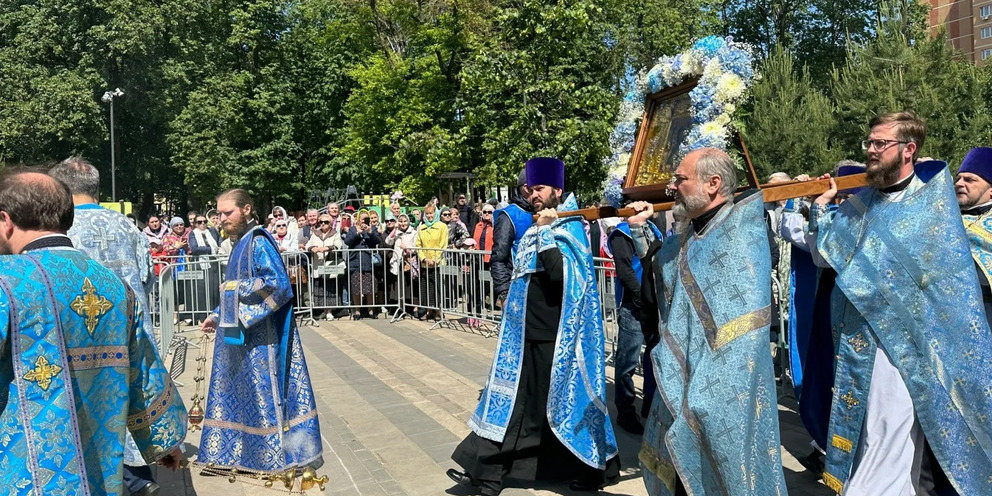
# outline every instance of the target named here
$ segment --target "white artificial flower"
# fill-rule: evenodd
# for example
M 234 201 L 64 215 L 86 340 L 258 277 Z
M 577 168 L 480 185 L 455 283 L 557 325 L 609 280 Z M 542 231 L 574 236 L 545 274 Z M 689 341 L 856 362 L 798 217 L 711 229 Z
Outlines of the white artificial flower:
M 702 61 L 698 53 L 693 50 L 689 50 L 680 56 L 680 73 L 684 76 L 692 76 L 701 74 L 703 71 Z
M 674 69 L 672 63 L 667 63 L 662 66 L 662 77 L 667 86 L 673 86 L 677 84 L 681 81 L 681 77 Z
M 727 134 L 727 128 L 715 120 L 713 121 L 709 121 L 701 125 L 700 131 L 703 136 L 710 138 L 715 137 L 724 138 Z
M 723 72 L 719 59 L 717 57 L 713 57 L 706 64 L 703 71 L 702 81 L 711 84 L 718 81 Z
M 623 153 L 619 155 L 617 164 L 618 168 L 621 168 L 625 170 L 629 162 L 631 157 L 631 153 Z
M 718 102 L 730 102 L 735 101 L 742 96 L 745 90 L 745 85 L 742 79 L 738 76 L 732 73 L 728 73 L 721 76 L 717 84 L 715 96 Z

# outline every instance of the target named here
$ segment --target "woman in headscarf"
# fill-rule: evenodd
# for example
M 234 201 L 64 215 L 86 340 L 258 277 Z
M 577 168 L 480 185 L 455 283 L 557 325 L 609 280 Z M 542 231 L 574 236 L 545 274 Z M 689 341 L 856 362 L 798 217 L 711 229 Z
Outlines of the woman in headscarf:
M 440 303 L 438 283 L 438 268 L 443 262 L 443 251 L 448 245 L 448 227 L 446 223 L 441 221 L 441 212 L 434 203 L 430 201 L 423 210 L 423 221 L 418 229 L 417 242 L 418 254 L 421 269 L 420 286 L 420 307 L 428 307 L 433 309 L 429 310 L 422 308 L 416 317 L 422 321 L 425 317 L 440 320 Z
M 295 218 L 289 215 L 287 211 L 282 206 L 275 206 L 272 210 L 272 214 L 274 218 L 274 224 L 278 223 L 281 220 L 286 223 L 286 237 L 295 238 L 298 236 L 299 228 Z M 276 225 L 272 226 L 277 229 Z M 272 233 L 276 233 L 275 229 Z

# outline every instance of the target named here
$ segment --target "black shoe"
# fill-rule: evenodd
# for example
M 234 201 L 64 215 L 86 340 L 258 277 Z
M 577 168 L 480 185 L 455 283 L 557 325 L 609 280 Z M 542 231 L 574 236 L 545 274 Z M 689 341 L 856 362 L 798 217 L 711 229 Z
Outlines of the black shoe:
M 154 482 L 150 482 L 139 490 L 131 494 L 131 496 L 154 496 L 158 494 L 160 490 L 160 486 Z
M 808 456 L 798 458 L 798 461 L 809 471 L 818 478 L 822 477 L 825 467 L 825 455 L 818 450 L 814 449 Z
M 352 315 L 352 320 L 353 320 L 357 321 L 362 319 L 362 315 L 357 313 Z
M 600 490 L 608 486 L 613 485 L 619 482 L 620 477 L 616 476 L 612 478 L 606 478 L 602 474 L 597 477 L 584 478 L 573 481 L 569 486 L 569 490 L 580 492 L 590 492 Z
M 455 469 L 448 469 L 445 474 L 453 481 L 457 484 L 467 486 L 477 487 L 478 485 L 472 478 L 468 473 L 464 473 L 460 472 Z
M 636 413 L 631 412 L 631 413 L 619 415 L 617 423 L 624 430 L 632 434 L 641 435 L 644 433 L 644 428 L 637 416 Z

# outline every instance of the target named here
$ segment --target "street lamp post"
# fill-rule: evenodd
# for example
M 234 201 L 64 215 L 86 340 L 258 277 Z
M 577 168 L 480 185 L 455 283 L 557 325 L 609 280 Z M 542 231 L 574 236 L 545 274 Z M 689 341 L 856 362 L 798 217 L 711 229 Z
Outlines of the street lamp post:
M 115 154 L 114 117 L 114 102 L 115 98 L 123 96 L 124 93 L 119 87 L 114 90 L 105 92 L 101 99 L 105 103 L 109 103 L 110 109 L 110 134 L 111 156 L 111 169 L 112 191 L 112 201 L 116 203 Z

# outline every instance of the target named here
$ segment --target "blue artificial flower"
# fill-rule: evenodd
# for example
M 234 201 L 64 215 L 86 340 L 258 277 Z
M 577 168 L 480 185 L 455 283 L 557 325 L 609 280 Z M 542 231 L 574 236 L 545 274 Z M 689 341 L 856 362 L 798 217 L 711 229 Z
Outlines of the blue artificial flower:
M 723 39 L 717 36 L 711 35 L 698 40 L 693 44 L 693 49 L 701 53 L 706 58 L 714 57 L 720 49 L 724 47 L 727 43 Z
M 663 76 L 661 66 L 655 66 L 648 74 L 647 80 L 648 82 L 648 89 L 650 93 L 658 92 L 666 86 Z
M 622 188 L 622 178 L 612 177 L 607 180 L 605 187 L 604 195 L 609 204 L 617 208 L 621 207 L 623 199 Z

